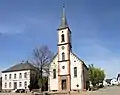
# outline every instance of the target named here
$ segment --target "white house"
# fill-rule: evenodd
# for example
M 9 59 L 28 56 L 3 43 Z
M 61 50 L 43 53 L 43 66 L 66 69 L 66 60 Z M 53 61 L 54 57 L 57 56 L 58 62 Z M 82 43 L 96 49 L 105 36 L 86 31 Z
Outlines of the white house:
M 11 67 L 6 70 L 2 71 L 2 90 L 11 91 L 9 90 L 20 89 L 28 89 L 28 85 L 30 84 L 31 74 L 34 72 L 35 68 L 34 66 L 27 62 L 23 63 L 17 64 L 15 66 Z
M 76 55 L 72 50 L 71 37 L 71 33 L 72 33 L 67 23 L 67 21 L 66 19 L 64 7 L 63 8 L 62 19 L 60 27 L 57 29 L 58 35 L 58 42 L 57 46 L 58 50 L 57 54 L 56 54 L 50 64 L 50 68 L 49 85 L 49 91 L 62 91 L 60 90 L 75 91 L 82 90 L 86 89 L 86 83 L 88 80 L 87 76 L 88 70 L 87 66 L 85 65 L 84 61 L 83 61 L 78 57 Z

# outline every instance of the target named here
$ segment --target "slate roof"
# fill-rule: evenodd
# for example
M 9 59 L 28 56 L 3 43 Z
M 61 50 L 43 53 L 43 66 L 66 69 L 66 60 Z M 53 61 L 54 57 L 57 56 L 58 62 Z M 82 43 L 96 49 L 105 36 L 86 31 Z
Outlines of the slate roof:
M 3 71 L 2 72 L 2 73 L 9 72 L 17 71 L 30 70 L 35 70 L 35 67 L 27 61 L 28 62 L 22 63 L 20 63 L 13 66 Z
M 61 19 L 61 23 L 58 29 L 68 28 L 67 20 L 65 14 L 65 9 L 63 5 L 62 17 Z

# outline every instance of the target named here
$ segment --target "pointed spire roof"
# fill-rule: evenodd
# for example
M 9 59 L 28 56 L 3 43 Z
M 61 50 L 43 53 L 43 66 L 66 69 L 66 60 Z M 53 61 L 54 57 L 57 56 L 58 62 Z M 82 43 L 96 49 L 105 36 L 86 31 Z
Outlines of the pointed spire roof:
M 69 27 L 68 26 L 66 17 L 65 12 L 65 6 L 63 5 L 62 15 L 61 22 L 61 23 L 58 29 L 61 29 Z

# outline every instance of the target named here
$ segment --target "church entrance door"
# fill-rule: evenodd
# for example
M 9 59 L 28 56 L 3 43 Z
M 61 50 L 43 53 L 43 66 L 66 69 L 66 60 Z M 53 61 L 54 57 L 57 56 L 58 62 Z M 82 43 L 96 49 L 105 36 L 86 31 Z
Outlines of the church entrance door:
M 67 89 L 66 80 L 65 78 L 63 81 L 62 79 L 62 90 L 66 90 Z

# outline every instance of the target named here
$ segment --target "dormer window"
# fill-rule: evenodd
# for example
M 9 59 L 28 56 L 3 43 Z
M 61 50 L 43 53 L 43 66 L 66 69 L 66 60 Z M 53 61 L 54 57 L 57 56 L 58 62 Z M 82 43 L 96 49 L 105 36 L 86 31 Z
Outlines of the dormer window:
M 61 36 L 61 42 L 65 42 L 64 35 L 63 33 Z

